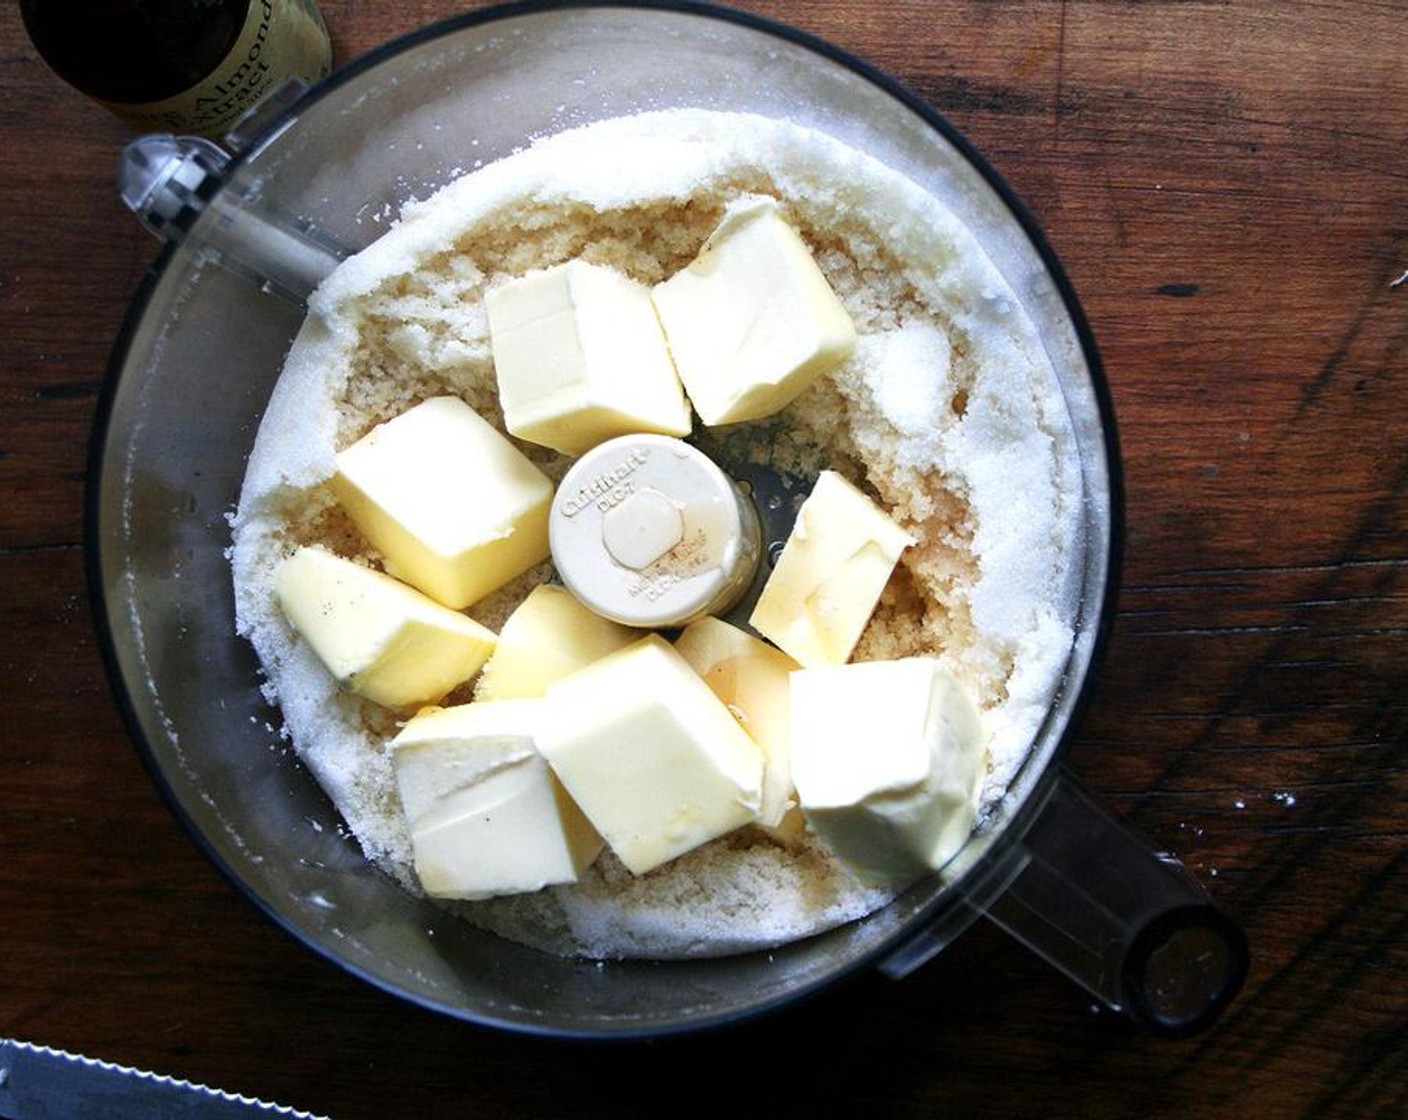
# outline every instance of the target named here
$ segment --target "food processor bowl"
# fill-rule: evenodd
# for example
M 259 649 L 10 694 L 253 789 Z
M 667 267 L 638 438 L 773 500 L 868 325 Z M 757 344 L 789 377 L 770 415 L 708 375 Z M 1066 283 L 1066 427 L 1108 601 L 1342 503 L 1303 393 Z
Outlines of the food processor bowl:
M 88 516 L 90 575 L 101 644 L 131 734 L 179 819 L 231 881 L 296 939 L 339 966 L 398 997 L 451 1016 L 513 1031 L 583 1038 L 651 1036 L 725 1024 L 787 1004 L 867 968 L 899 976 L 931 957 L 981 914 L 992 917 L 1109 1003 L 1168 1035 L 1204 1027 L 1235 993 L 1247 962 L 1242 937 L 1179 871 L 1159 862 L 1079 793 L 1061 768 L 1113 613 L 1121 519 L 1116 427 L 1091 335 L 1072 290 L 1032 217 L 980 155 L 939 115 L 895 82 L 833 46 L 774 22 L 704 4 L 679 4 L 520 4 L 474 12 L 427 28 L 369 54 L 268 115 L 225 156 L 204 152 L 200 182 L 167 224 L 173 236 L 141 287 L 116 346 L 93 438 Z M 483 931 L 404 891 L 368 862 L 281 735 L 251 647 L 234 633 L 228 527 L 260 418 L 303 315 L 300 299 L 329 266 L 382 234 L 403 204 L 544 135 L 612 116 L 680 106 L 762 113 L 811 125 L 883 161 L 945 200 L 983 244 L 1033 320 L 1066 398 L 1083 491 L 1076 583 L 1076 638 L 1062 684 L 1029 756 L 991 820 L 949 865 L 866 918 L 776 949 L 711 959 L 590 961 L 554 957 Z

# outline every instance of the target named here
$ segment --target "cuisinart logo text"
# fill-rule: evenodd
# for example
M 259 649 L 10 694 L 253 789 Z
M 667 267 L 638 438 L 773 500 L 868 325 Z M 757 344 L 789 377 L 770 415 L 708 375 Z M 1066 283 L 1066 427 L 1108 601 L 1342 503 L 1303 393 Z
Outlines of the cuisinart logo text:
M 564 498 L 560 508 L 566 517 L 571 518 L 593 506 L 603 513 L 618 504 L 633 491 L 633 486 L 630 476 L 649 461 L 649 450 L 638 448 L 631 451 L 614 466 L 600 473 L 574 493 Z

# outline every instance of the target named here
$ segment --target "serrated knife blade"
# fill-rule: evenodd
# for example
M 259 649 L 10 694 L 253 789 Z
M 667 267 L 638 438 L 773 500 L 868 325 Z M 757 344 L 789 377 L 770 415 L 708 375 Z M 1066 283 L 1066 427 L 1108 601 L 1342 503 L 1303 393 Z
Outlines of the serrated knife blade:
M 0 1117 L 4 1120 L 248 1120 L 253 1117 L 293 1120 L 329 1120 L 310 1113 L 163 1075 L 69 1053 L 62 1050 L 12 1039 L 0 1039 Z

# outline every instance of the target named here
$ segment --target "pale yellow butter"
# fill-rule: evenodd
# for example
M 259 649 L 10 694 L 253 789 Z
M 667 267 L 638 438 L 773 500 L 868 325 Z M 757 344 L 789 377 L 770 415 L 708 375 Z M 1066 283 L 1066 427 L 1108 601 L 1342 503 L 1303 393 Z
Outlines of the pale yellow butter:
M 518 437 L 577 456 L 613 436 L 643 432 L 680 436 L 690 433 L 693 420 L 646 286 L 611 268 L 576 259 L 552 268 L 533 271 L 490 290 L 485 297 L 499 396 L 508 430 Z
M 758 824 L 795 836 L 802 824 L 800 812 L 796 812 L 790 762 L 790 673 L 801 666 L 783 652 L 720 618 L 707 617 L 689 624 L 675 641 L 675 647 L 719 699 L 723 701 L 763 752 L 765 764 Z
M 805 667 L 841 664 L 848 660 L 903 550 L 915 541 L 872 501 L 835 471 L 823 471 L 799 511 L 794 527 L 749 619 L 752 626 Z
M 384 557 L 388 572 L 456 610 L 471 604 L 548 557 L 547 520 L 553 489 L 550 480 L 501 433 L 457 397 L 437 397 L 423 402 L 379 426 L 337 455 L 337 471 L 331 483 L 337 498 L 359 528 Z
M 398 790 L 411 835 L 415 869 L 425 892 L 436 897 L 471 899 L 536 891 L 550 885 L 575 882 L 602 850 L 603 841 L 562 788 L 533 742 L 545 715 L 542 700 L 519 699 L 426 710 L 409 721 L 391 744 Z
M 759 748 L 678 652 L 659 635 L 650 635 L 550 685 L 547 696 L 552 711 L 537 744 L 566 789 L 631 873 L 640 875 L 756 818 L 760 802 L 764 759 Z
M 495 649 L 494 633 L 461 613 L 444 607 L 418 591 L 382 573 L 357 564 L 317 546 L 302 547 L 281 563 L 274 578 L 277 598 L 290 623 L 339 682 L 376 703 L 398 709 L 434 702 L 474 675 Z
M 730 210 L 690 265 L 654 287 L 652 294 L 679 375 L 696 412 L 707 426 L 762 418 L 780 410 L 816 380 L 850 356 L 856 343 L 856 328 L 799 234 L 781 217 L 774 199 L 752 199 Z
M 559 585 L 543 584 L 533 589 L 502 624 L 494 653 L 485 666 L 476 685 L 475 698 L 480 701 L 543 696 L 552 682 L 640 638 L 641 632 L 603 618 L 584 606 L 568 591 Z
M 829 850 L 861 879 L 874 884 L 898 884 L 940 867 L 961 848 L 974 827 L 979 790 L 985 767 L 985 736 L 980 714 L 960 684 L 936 659 L 920 657 L 801 670 L 792 676 L 792 769 L 799 800 L 810 826 Z

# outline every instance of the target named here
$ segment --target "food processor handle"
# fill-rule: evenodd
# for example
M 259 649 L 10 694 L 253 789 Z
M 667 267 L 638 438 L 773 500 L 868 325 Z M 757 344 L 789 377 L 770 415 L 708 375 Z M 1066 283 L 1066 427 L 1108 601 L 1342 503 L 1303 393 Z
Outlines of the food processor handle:
M 123 148 L 118 176 L 121 198 L 149 230 L 170 243 L 185 243 L 199 254 L 270 293 L 299 304 L 349 252 L 311 226 L 281 212 L 254 193 L 233 189 L 225 172 L 230 158 L 217 144 L 201 138 L 158 134 L 140 137 Z
M 1159 854 L 1097 806 L 1069 774 L 1061 773 L 1016 854 L 1018 868 L 998 895 L 982 908 L 991 920 L 1116 1010 L 1120 1010 L 1161 1036 L 1189 1036 L 1209 1025 L 1235 996 L 1248 972 L 1249 950 L 1243 931 L 1214 906 L 1175 857 Z

